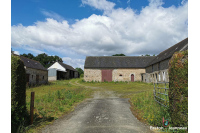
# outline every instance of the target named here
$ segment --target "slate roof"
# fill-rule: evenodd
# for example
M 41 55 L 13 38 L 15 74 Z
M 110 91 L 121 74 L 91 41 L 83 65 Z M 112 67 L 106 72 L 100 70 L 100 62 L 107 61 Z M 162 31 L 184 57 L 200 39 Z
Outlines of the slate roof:
M 66 64 L 65 64 L 61 62 L 57 62 L 66 69 L 74 71 L 78 71 L 71 66 Z
M 40 62 L 27 58 L 23 56 L 19 56 L 22 61 L 23 61 L 25 66 L 29 68 L 37 69 L 42 70 L 46 70 L 47 72 L 47 70 Z
M 87 56 L 85 62 L 84 68 L 145 68 L 147 64 L 155 58 L 154 56 Z
M 158 55 L 157 55 L 155 59 L 150 62 L 147 66 L 150 66 L 151 65 L 167 59 L 172 57 L 173 54 L 178 51 L 183 51 L 188 49 L 188 38 L 185 39 L 169 48 L 165 50 Z

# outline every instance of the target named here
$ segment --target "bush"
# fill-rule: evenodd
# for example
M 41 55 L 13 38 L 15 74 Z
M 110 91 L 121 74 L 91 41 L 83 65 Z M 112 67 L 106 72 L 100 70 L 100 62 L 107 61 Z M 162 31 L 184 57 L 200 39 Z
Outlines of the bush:
M 188 125 L 188 51 L 182 51 L 184 52 L 175 53 L 171 59 L 169 63 L 169 87 L 170 85 L 169 94 L 169 107 L 172 124 L 173 126 L 180 127 L 187 127 Z
M 80 78 L 83 78 L 84 76 L 84 74 L 82 74 L 81 73 Z
M 20 128 L 21 124 L 23 124 L 28 115 L 27 111 L 26 110 L 26 82 L 24 64 L 20 59 L 19 57 L 15 56 L 12 55 L 11 58 L 11 126 L 12 124 L 11 129 L 12 132 L 16 132 L 19 126 Z

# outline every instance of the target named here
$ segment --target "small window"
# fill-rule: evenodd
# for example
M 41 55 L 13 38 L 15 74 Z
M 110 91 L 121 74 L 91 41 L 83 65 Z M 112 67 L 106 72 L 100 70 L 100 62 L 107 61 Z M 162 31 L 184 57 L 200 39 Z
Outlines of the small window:
M 33 80 L 33 76 L 32 74 L 32 78 Z
M 122 74 L 118 75 L 121 76 L 122 76 Z
M 44 81 L 44 77 L 43 75 L 43 79 Z

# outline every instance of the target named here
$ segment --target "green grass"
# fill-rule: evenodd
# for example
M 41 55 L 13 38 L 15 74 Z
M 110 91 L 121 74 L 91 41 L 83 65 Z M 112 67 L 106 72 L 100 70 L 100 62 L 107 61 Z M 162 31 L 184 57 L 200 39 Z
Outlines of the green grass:
M 50 85 L 44 85 L 37 87 L 31 88 L 26 90 L 26 100 L 28 112 L 30 112 L 30 95 L 33 90 L 35 92 L 34 107 L 34 112 L 35 114 L 34 121 L 33 125 L 28 127 L 28 131 L 26 132 L 37 132 L 37 128 L 38 129 L 50 123 L 54 120 L 59 118 L 60 117 L 64 114 L 71 112 L 74 108 L 76 104 L 82 101 L 86 98 L 90 97 L 92 90 L 81 87 L 74 86 L 69 83 L 70 80 L 60 80 L 62 81 L 51 82 Z
M 152 83 L 134 82 L 86 82 L 81 79 L 73 79 L 71 80 L 66 80 L 53 82 L 49 85 L 45 85 L 38 87 L 32 88 L 27 90 L 27 108 L 30 109 L 30 95 L 31 91 L 35 91 L 35 112 L 37 116 L 35 120 L 35 125 L 37 125 L 39 120 L 43 122 L 40 127 L 40 128 L 53 120 L 58 118 L 64 114 L 68 113 L 74 109 L 75 105 L 80 102 L 86 98 L 91 97 L 91 94 L 95 91 L 113 91 L 118 94 L 123 98 L 129 98 L 129 102 L 131 103 L 131 111 L 139 120 L 152 126 L 162 127 L 162 118 L 169 119 L 170 121 L 170 115 L 169 117 L 168 109 L 161 106 L 156 102 L 154 100 L 153 95 L 153 91 L 154 87 Z M 30 132 L 35 132 L 35 127 L 28 131 Z
M 163 116 L 165 120 L 168 119 L 170 123 L 170 116 L 168 112 L 168 108 L 166 108 L 158 104 L 154 99 L 153 91 L 155 86 L 151 83 L 135 82 L 86 82 L 80 79 L 78 81 L 79 84 L 87 86 L 100 87 L 102 91 L 107 90 L 113 91 L 122 95 L 120 96 L 124 98 L 129 98 L 129 102 L 131 103 L 131 110 L 134 115 L 141 121 L 149 125 L 156 127 L 163 127 L 163 122 L 162 124 Z M 165 92 L 163 88 L 160 93 L 164 93 L 168 94 L 168 91 Z M 169 97 L 163 96 L 165 95 L 160 95 L 161 98 L 166 99 Z M 157 87 L 165 87 L 164 84 L 161 84 Z M 165 128 L 166 132 L 170 132 L 170 131 L 166 129 Z M 167 83 L 166 87 L 168 88 L 169 86 Z M 75 82 L 74 80 L 73 83 Z

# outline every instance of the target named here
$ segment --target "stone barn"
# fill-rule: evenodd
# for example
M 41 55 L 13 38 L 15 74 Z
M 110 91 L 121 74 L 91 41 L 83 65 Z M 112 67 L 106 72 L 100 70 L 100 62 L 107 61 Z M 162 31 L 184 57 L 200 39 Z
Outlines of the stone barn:
M 61 62 L 55 62 L 55 63 L 51 65 L 48 69 L 48 80 L 51 81 L 59 80 L 64 79 L 78 78 L 78 71 L 71 66 L 63 63 Z
M 142 74 L 146 72 L 145 67 L 149 64 L 151 60 L 155 58 L 156 57 L 144 56 L 89 56 L 87 57 L 86 58 L 84 68 L 84 80 L 87 81 L 97 81 L 101 82 L 108 81 L 133 81 L 131 82 L 138 81 L 142 81 L 143 79 Z
M 26 76 L 26 80 L 28 85 L 31 86 L 35 85 L 46 84 L 48 81 L 48 70 L 39 62 L 22 56 L 19 56 L 20 58 L 23 62 L 25 66 Z
M 168 70 L 169 66 L 169 61 L 175 52 L 180 51 L 188 50 L 188 38 L 185 39 L 169 48 L 165 50 L 156 56 L 156 58 L 151 61 L 146 67 L 146 73 L 143 74 L 143 81 L 146 82 L 169 82 Z

